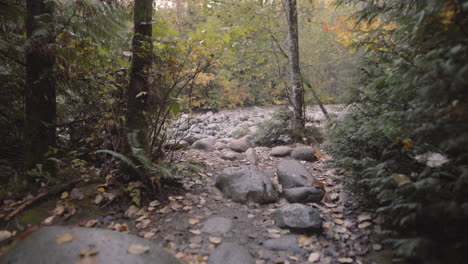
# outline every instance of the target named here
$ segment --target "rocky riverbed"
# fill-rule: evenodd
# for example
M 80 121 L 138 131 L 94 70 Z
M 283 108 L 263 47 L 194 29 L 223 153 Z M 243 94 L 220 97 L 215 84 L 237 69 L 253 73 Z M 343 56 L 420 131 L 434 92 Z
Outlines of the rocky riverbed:
M 97 243 L 93 232 L 73 230 L 76 234 L 84 233 L 80 239 L 73 237 L 69 249 L 54 244 L 54 251 L 59 253 L 51 255 L 51 263 L 60 263 L 60 252 L 64 251 L 62 259 L 79 258 L 79 249 L 93 243 L 101 247 L 111 247 L 116 250 L 102 249 L 103 254 L 94 252 L 99 263 L 108 263 L 103 256 L 111 252 L 117 260 L 120 253 L 123 259 L 135 259 L 135 263 L 146 263 L 159 253 L 168 260 L 155 263 L 177 263 L 173 258 L 167 257 L 162 248 L 186 263 L 238 264 L 285 263 L 390 263 L 391 259 L 382 244 L 381 221 L 360 206 L 359 202 L 345 186 L 346 172 L 340 169 L 330 169 L 325 166 L 332 158 L 321 149 L 319 144 L 293 145 L 285 134 L 279 146 L 257 146 L 254 135 L 259 131 L 259 124 L 271 118 L 276 108 L 254 108 L 231 110 L 184 116 L 172 125 L 173 144 L 181 148 L 173 153 L 172 160 L 182 171 L 187 170 L 187 175 L 181 179 L 182 186 L 165 200 L 155 200 L 141 207 L 133 205 L 119 212 L 115 211 L 91 220 L 81 221 L 80 225 L 110 229 L 139 236 L 153 242 L 149 245 L 135 238 L 129 238 L 127 244 L 119 243 L 120 239 L 108 236 L 115 240 L 106 245 L 101 242 Z M 322 127 L 326 120 L 317 107 L 309 107 L 307 125 Z M 53 238 L 47 235 L 37 235 L 22 243 L 30 246 L 36 243 L 53 243 Z M 133 255 L 129 247 L 135 242 L 146 250 Z M 343 106 L 327 106 L 328 111 L 335 117 Z M 54 230 L 56 238 L 72 232 L 66 228 Z M 17 248 L 27 251 L 27 246 L 15 248 L 9 256 L 18 256 Z M 35 254 L 41 254 L 36 250 L 31 250 Z

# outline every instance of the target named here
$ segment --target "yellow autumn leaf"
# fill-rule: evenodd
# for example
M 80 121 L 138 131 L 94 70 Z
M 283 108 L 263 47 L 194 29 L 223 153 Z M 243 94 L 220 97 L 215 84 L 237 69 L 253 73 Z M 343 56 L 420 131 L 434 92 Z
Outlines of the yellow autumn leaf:
M 404 139 L 400 142 L 403 144 L 403 150 L 411 150 L 414 146 L 414 144 L 412 140 L 408 138 Z

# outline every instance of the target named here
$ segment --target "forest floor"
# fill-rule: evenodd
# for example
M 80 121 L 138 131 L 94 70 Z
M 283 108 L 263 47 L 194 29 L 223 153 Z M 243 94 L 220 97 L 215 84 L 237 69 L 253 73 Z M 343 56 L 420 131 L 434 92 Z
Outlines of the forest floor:
M 315 145 L 315 161 L 299 161 L 322 185 L 327 195 L 319 202 L 305 203 L 320 213 L 322 229 L 318 232 L 304 233 L 278 227 L 274 220 L 273 212 L 289 204 L 282 194 L 275 203 L 259 204 L 254 202 L 238 203 L 229 199 L 215 186 L 216 178 L 225 168 L 247 166 L 258 168 L 267 176 L 276 190 L 282 189 L 277 176 L 277 168 L 280 161 L 292 159 L 289 155 L 285 157 L 270 156 L 271 147 L 253 147 L 251 151 L 238 153 L 227 149 L 232 136 L 248 136 L 255 132 L 258 124 L 270 118 L 274 109 L 256 107 L 195 115 L 186 128 L 179 129 L 194 140 L 210 138 L 213 148 L 200 147 L 203 149 L 186 148 L 175 152 L 172 157 L 172 161 L 182 167 L 197 167 L 191 177 L 184 177 L 174 186 L 163 186 L 163 193 L 147 201 L 142 201 L 142 206 L 130 205 L 114 199 L 119 194 L 112 191 L 118 189 L 109 178 L 103 183 L 78 185 L 58 195 L 57 199 L 50 199 L 31 207 L 0 226 L 0 230 L 20 233 L 37 224 L 46 225 L 75 225 L 97 228 L 105 228 L 141 236 L 163 247 L 178 258 L 188 263 L 206 263 L 215 249 L 231 241 L 246 249 L 257 263 L 369 263 L 384 264 L 392 262 L 391 250 L 384 247 L 381 223 L 365 206 L 357 194 L 349 190 L 346 170 L 327 167 L 332 158 Z M 324 121 L 317 107 L 313 107 L 308 112 L 313 125 L 320 126 Z M 4 213 L 21 204 L 14 201 L 4 201 L 3 208 Z M 329 106 L 330 111 L 337 113 L 341 108 Z M 244 254 L 232 248 L 228 249 L 233 254 Z M 240 259 L 246 256 L 235 256 Z

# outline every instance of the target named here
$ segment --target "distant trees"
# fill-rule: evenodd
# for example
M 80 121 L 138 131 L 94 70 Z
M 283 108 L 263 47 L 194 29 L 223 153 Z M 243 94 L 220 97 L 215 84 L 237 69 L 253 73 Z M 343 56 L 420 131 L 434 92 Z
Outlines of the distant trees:
M 50 146 L 54 146 L 56 142 L 55 124 L 56 112 L 56 97 L 55 80 L 53 74 L 53 70 L 55 62 L 54 39 L 54 13 L 53 5 L 43 0 L 27 0 L 26 4 L 27 10 L 26 22 L 27 42 L 25 49 L 26 56 L 26 83 L 24 97 L 25 106 L 24 115 L 25 124 L 24 127 L 24 161 L 26 169 L 32 169 L 36 164 L 44 162 L 44 157 Z

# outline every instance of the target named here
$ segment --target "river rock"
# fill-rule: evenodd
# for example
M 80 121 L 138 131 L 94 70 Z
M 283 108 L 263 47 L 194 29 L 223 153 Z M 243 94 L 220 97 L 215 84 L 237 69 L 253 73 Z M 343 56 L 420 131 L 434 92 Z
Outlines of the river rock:
M 187 122 L 183 122 L 179 127 L 179 131 L 187 131 L 190 127 L 189 123 Z
M 300 247 L 297 240 L 297 236 L 295 235 L 287 235 L 282 237 L 274 239 L 269 239 L 263 242 L 263 246 L 266 248 L 273 250 L 280 250 L 289 251 L 293 254 L 296 255 L 300 255 L 304 256 L 307 255 L 308 251 Z
M 192 146 L 193 149 L 197 149 L 202 150 L 206 152 L 211 152 L 215 150 L 215 148 L 209 139 L 205 138 L 205 139 L 198 140 L 193 143 Z
M 230 142 L 229 141 L 228 147 L 232 150 L 238 152 L 244 152 L 251 147 L 251 143 L 245 138 L 240 138 L 242 139 L 235 139 Z
M 291 203 L 307 203 L 311 202 L 313 203 L 317 203 L 321 201 L 325 193 L 321 188 L 318 188 L 313 186 L 311 187 L 300 187 L 285 189 L 284 188 L 283 193 L 287 200 Z
M 253 148 L 249 148 L 245 153 L 245 154 L 247 161 L 249 161 L 251 165 L 255 165 L 257 161 L 257 156 L 255 150 Z
M 291 157 L 297 160 L 310 161 L 314 161 L 318 159 L 315 156 L 315 150 L 311 147 L 297 147 L 292 151 L 291 156 Z
M 188 135 L 184 137 L 183 136 L 183 140 L 184 140 L 191 145 L 196 141 L 200 139 L 202 139 L 197 135 L 198 136 L 192 135 Z
M 283 189 L 287 189 L 296 187 L 311 186 L 315 179 L 302 164 L 297 161 L 293 160 L 284 160 L 279 163 L 277 169 L 277 174 L 279 182 L 282 185 Z
M 291 152 L 291 148 L 287 146 L 279 146 L 275 147 L 271 150 L 270 155 L 274 157 L 284 157 L 289 156 Z
M 136 236 L 104 229 L 66 226 L 50 226 L 44 227 L 21 240 L 10 250 L 0 257 L 0 263 L 20 264 L 37 263 L 48 263 L 52 264 L 71 263 L 78 263 L 80 260 L 80 252 L 94 248 L 100 251 L 95 257 L 95 263 L 129 263 L 142 264 L 147 263 L 170 264 L 184 264 L 179 260 L 163 249 L 155 244 L 145 239 Z M 148 247 L 148 251 L 142 254 L 130 254 L 128 251 L 131 245 L 137 245 L 141 247 Z M 57 238 L 64 235 L 68 235 L 72 237 L 71 241 L 59 244 Z
M 227 144 L 222 142 L 216 142 L 214 145 L 215 149 L 220 150 L 226 149 L 227 148 Z
M 230 231 L 232 228 L 233 223 L 230 219 L 222 217 L 213 217 L 204 222 L 202 229 L 202 231 L 210 234 L 215 236 L 219 236 Z
M 277 226 L 281 228 L 289 228 L 293 230 L 300 231 L 317 231 L 321 229 L 322 223 L 319 211 L 316 209 L 299 203 L 295 203 L 286 205 L 276 210 L 273 214 L 273 218 Z
M 241 167 L 233 167 L 224 169 L 218 176 L 216 179 L 216 187 L 222 191 L 226 197 L 232 199 L 233 201 L 241 203 L 254 202 L 262 204 L 274 202 L 278 199 L 278 193 L 274 188 L 269 178 L 265 174 L 264 172 L 253 166 L 243 166 Z
M 208 264 L 254 264 L 255 261 L 249 251 L 244 247 L 236 243 L 228 242 L 224 242 L 213 251 L 209 257 Z
M 235 152 L 231 150 L 226 149 L 224 150 L 223 150 L 220 156 L 221 159 L 233 161 L 234 160 L 239 160 L 243 158 L 242 154 Z

